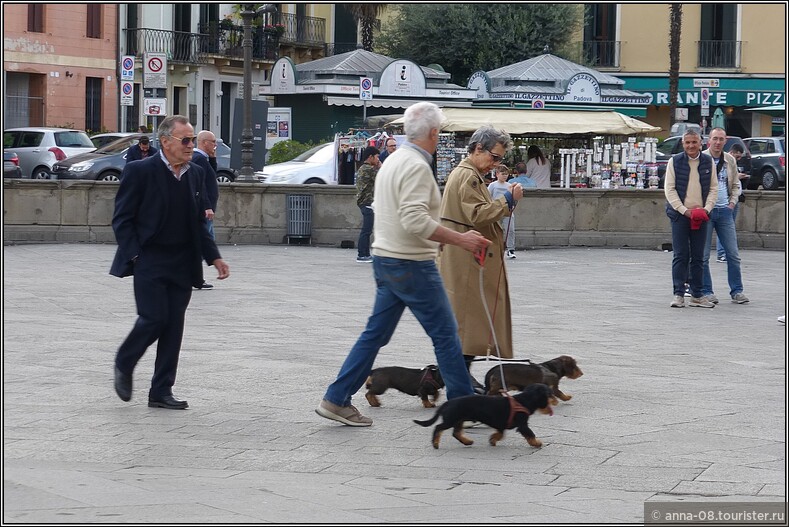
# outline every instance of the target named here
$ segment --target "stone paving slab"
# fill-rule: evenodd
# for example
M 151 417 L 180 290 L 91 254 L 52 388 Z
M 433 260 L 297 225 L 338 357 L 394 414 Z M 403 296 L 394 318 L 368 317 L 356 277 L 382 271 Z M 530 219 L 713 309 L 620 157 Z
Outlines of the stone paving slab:
M 151 348 L 135 370 L 133 401 L 122 403 L 112 389 L 113 354 L 135 320 L 132 282 L 107 275 L 115 246 L 64 244 L 7 246 L 3 249 L 3 444 L 4 452 L 3 521 L 10 523 L 495 523 L 642 523 L 644 501 L 786 501 L 786 330 L 775 318 L 786 311 L 784 252 L 742 250 L 745 291 L 753 302 L 739 306 L 728 301 L 724 265 L 711 265 L 720 303 L 715 309 L 669 309 L 671 252 L 618 249 L 545 249 L 521 252 L 506 264 L 510 280 L 516 357 L 544 361 L 565 353 L 575 357 L 586 374 L 578 380 L 562 380 L 562 388 L 574 398 L 555 407 L 553 416 L 535 415 L 531 425 L 545 446 L 534 450 L 513 430 L 494 448 L 486 443 L 491 430 L 481 427 L 466 431 L 476 444 L 467 448 L 445 434 L 437 451 L 430 443 L 431 430 L 411 423 L 433 414 L 415 398 L 392 390 L 381 396 L 382 408 L 370 408 L 360 392 L 354 403 L 375 422 L 369 429 L 345 427 L 318 417 L 313 411 L 368 318 L 374 293 L 371 266 L 355 263 L 355 250 L 282 246 L 222 246 L 233 276 L 222 283 L 207 275 L 215 289 L 195 292 L 189 309 L 175 394 L 190 401 L 189 411 L 148 409 L 145 398 L 155 355 Z M 375 364 L 420 367 L 435 362 L 431 342 L 408 311 Z M 476 362 L 471 371 L 480 379 L 496 362 Z

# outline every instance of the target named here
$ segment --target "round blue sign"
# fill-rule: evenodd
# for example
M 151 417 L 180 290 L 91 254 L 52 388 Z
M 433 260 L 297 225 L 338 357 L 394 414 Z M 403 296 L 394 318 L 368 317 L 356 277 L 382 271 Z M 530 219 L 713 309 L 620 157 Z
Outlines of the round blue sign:
M 128 70 L 132 70 L 134 66 L 134 62 L 133 59 L 129 58 L 125 58 L 123 61 L 123 69 Z
M 129 95 L 132 93 L 133 87 L 131 83 L 123 83 L 122 88 L 122 90 L 125 95 Z
M 368 78 L 364 78 L 361 83 L 362 89 L 367 90 L 371 89 L 372 85 L 372 83 L 370 79 Z

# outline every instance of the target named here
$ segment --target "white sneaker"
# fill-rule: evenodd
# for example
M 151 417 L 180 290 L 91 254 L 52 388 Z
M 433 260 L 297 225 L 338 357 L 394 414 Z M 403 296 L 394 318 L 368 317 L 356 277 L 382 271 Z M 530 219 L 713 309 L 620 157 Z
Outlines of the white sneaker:
M 513 250 L 507 250 L 505 254 L 507 259 L 515 259 L 516 257 L 516 256 Z
M 748 297 L 742 293 L 736 293 L 732 298 L 732 302 L 734 303 L 741 304 L 748 303 L 749 301 Z
M 670 307 L 680 308 L 684 308 L 685 304 L 684 297 L 679 295 L 676 295 L 670 305 Z
M 783 315 L 779 317 L 777 319 L 778 323 L 785 324 L 785 315 Z

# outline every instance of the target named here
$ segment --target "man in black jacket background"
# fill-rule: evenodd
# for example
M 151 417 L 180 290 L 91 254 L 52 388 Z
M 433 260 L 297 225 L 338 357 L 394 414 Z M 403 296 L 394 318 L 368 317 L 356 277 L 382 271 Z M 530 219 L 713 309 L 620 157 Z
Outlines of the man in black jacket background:
M 213 240 L 215 238 L 213 223 L 218 202 L 219 193 L 216 170 L 217 169 L 216 150 L 216 141 L 215 134 L 209 131 L 202 131 L 197 134 L 196 146 L 192 158 L 192 162 L 204 169 L 206 175 L 205 180 L 206 198 L 207 202 L 206 215 L 206 227 Z M 205 281 L 199 289 L 211 289 L 213 285 Z

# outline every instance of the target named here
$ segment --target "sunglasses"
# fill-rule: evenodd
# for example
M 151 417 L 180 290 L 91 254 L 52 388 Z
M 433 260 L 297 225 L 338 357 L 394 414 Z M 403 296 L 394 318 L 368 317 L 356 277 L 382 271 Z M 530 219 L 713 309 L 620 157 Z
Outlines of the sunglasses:
M 489 150 L 487 150 L 487 151 L 492 158 L 495 163 L 500 163 L 503 158 L 503 156 L 492 152 Z
M 172 135 L 170 137 L 179 141 L 184 146 L 188 146 L 191 142 L 192 144 L 196 143 L 196 136 L 192 136 L 180 138 Z

